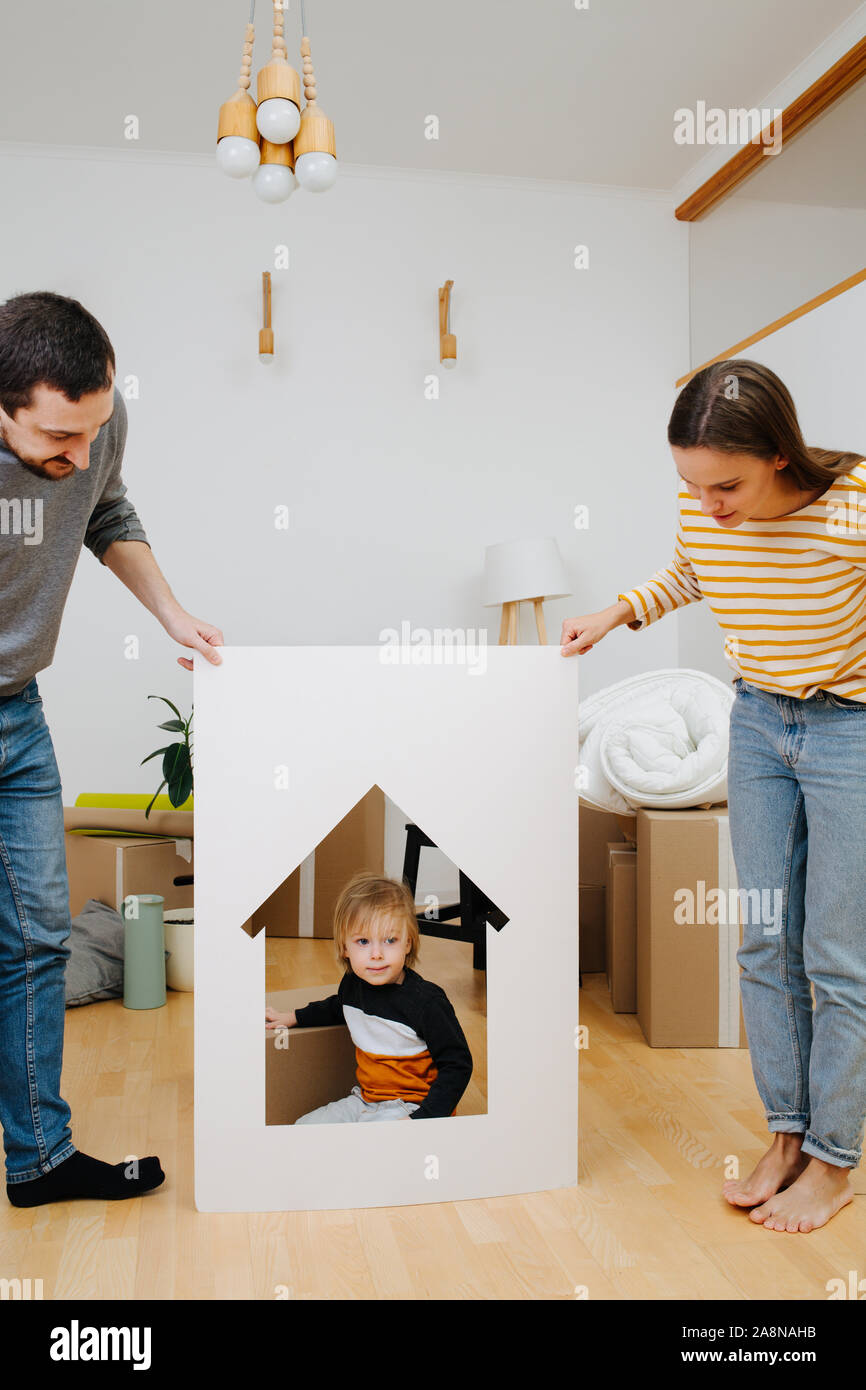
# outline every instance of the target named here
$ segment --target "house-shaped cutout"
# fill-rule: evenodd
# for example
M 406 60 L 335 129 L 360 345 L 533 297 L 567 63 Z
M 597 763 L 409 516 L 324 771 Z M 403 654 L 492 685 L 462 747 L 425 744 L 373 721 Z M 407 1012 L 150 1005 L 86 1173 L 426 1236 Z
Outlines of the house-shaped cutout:
M 412 968 L 417 974 L 446 990 L 473 1056 L 473 1074 L 457 1106 L 457 1116 L 487 1113 L 485 979 L 487 924 L 499 931 L 509 922 L 506 914 L 463 869 L 445 861 L 432 836 L 379 788 L 373 785 L 331 830 L 301 865 L 292 867 L 273 894 L 241 925 L 251 938 L 263 930 L 269 939 L 266 1003 L 282 1014 L 335 993 L 344 967 L 336 959 L 333 938 L 334 913 L 340 893 L 353 874 L 364 871 L 407 881 L 414 894 L 419 936 L 418 956 Z M 355 1056 L 345 1025 L 339 1029 L 265 1031 L 266 1124 L 294 1123 L 299 1116 L 348 1094 L 355 1084 Z M 333 972 L 331 989 L 317 988 L 329 966 Z
M 292 866 L 275 890 L 242 926 L 251 938 L 263 929 L 269 934 L 291 937 L 331 937 L 333 904 L 344 881 L 361 867 L 395 877 L 405 877 L 417 894 L 419 862 L 423 850 L 440 848 L 434 838 L 412 817 L 387 797 L 389 805 L 398 815 L 404 847 L 399 867 L 385 868 L 385 801 L 387 794 L 375 784 L 340 819 L 301 864 Z M 455 941 L 473 941 L 482 922 L 499 931 L 508 923 L 508 916 L 462 866 L 454 866 L 458 876 L 451 897 L 457 901 L 443 901 L 449 895 L 429 895 L 433 899 L 418 916 L 424 935 Z M 483 951 L 475 963 L 483 969 Z
M 577 965 L 578 799 L 573 772 L 578 743 L 576 663 L 563 662 L 556 648 L 491 649 L 484 672 L 428 661 L 384 665 L 380 648 L 356 648 L 223 648 L 220 668 L 196 658 L 196 1201 L 200 1210 L 330 1209 L 448 1200 L 573 1185 L 577 1176 Z M 263 1077 L 261 1055 L 266 938 L 239 930 L 286 877 L 288 867 L 301 864 L 373 785 L 381 786 L 509 918 L 507 929 L 487 928 L 488 1114 L 399 1125 L 266 1126 Z

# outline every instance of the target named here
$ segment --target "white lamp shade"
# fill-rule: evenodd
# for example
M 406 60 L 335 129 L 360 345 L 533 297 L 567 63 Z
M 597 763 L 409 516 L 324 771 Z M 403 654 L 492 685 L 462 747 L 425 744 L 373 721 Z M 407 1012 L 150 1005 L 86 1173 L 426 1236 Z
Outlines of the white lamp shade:
M 504 542 L 486 547 L 485 558 L 484 606 L 494 606 L 536 598 L 559 598 L 569 596 L 571 592 L 563 561 L 555 539 L 549 538 L 533 538 Z

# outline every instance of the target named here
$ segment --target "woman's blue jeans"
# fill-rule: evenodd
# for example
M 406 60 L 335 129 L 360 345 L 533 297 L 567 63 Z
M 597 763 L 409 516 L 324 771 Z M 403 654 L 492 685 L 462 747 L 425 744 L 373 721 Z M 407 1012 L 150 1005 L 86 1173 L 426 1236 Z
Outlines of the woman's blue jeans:
M 740 890 L 758 888 L 781 906 L 779 914 L 744 913 L 743 942 L 739 952 L 741 997 L 754 1077 L 771 1132 L 804 1133 L 802 1152 L 841 1167 L 859 1164 L 866 1107 L 866 704 L 819 691 L 807 700 L 771 693 L 738 678 L 730 725 L 728 792 L 731 843 Z
M 19 694 L 0 698 L 0 1121 L 3 1131 L 8 1184 L 36 1179 L 75 1153 L 69 1128 L 70 1110 L 60 1093 L 65 1007 L 65 969 L 69 951 L 65 943 L 71 929 L 60 777 L 35 678 Z

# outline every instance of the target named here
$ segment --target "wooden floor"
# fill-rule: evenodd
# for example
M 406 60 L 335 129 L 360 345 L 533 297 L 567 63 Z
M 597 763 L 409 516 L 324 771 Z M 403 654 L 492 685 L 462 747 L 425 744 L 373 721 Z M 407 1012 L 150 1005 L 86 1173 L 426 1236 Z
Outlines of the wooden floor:
M 571 1299 L 583 1288 L 590 1299 L 826 1299 L 828 1279 L 866 1276 L 866 1200 L 861 1194 L 825 1228 L 805 1236 L 768 1232 L 719 1198 L 726 1157 L 734 1154 L 745 1171 L 765 1148 L 765 1135 L 745 1050 L 650 1050 L 633 1015 L 612 1015 L 603 975 L 584 976 L 581 1019 L 589 1028 L 589 1047 L 580 1054 L 580 1181 L 576 1188 L 507 1198 L 354 1212 L 218 1215 L 197 1213 L 193 1201 L 192 1068 L 192 995 L 170 993 L 165 1009 L 129 1012 L 117 1001 L 68 1011 L 63 1092 L 73 1109 L 75 1145 L 106 1160 L 157 1152 L 169 1177 L 159 1191 L 128 1202 L 81 1201 L 28 1211 L 0 1206 L 0 1277 L 42 1278 L 44 1298 L 273 1299 L 279 1285 L 294 1299 Z M 464 946 L 425 941 L 424 954 L 429 978 L 451 977 L 463 1020 L 475 990 Z M 278 952 L 269 945 L 271 987 L 286 985 Z

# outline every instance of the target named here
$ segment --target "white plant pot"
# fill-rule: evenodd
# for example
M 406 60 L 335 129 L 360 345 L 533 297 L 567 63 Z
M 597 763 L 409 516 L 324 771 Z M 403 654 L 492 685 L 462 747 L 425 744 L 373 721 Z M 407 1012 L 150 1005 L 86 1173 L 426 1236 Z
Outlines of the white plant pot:
M 194 987 L 194 909 L 165 909 L 164 916 L 165 948 L 170 953 L 166 965 L 166 983 L 169 988 L 179 991 L 192 992 Z

